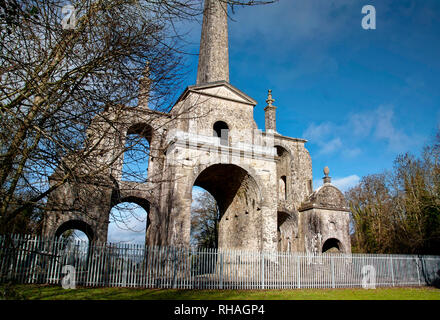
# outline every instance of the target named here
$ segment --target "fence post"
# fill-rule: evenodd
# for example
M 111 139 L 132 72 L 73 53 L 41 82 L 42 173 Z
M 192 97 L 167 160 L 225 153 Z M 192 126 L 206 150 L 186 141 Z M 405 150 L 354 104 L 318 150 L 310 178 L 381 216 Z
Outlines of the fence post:
M 217 250 L 217 254 L 219 255 L 219 259 L 220 271 L 219 269 L 220 275 L 220 279 L 219 288 L 222 289 L 223 289 L 223 254 L 220 253 L 218 249 Z
M 173 248 L 173 273 L 172 288 L 175 289 L 177 288 L 177 276 L 178 278 L 177 271 L 178 266 L 177 255 L 177 248 Z
M 394 275 L 393 264 L 393 260 L 392 262 L 393 257 L 392 256 L 388 257 L 390 258 L 389 261 L 389 267 L 391 271 L 392 283 L 393 288 L 395 285 Z
M 297 261 L 297 285 L 299 290 L 301 287 L 300 280 L 301 282 L 301 275 L 300 260 L 300 256 L 298 255 L 296 255 Z
M 418 259 L 415 260 L 417 269 L 418 279 L 419 286 L 421 286 L 420 270 L 418 261 L 416 260 Z M 418 260 L 420 261 L 421 259 L 419 258 Z
M 124 256 L 121 261 L 122 267 L 122 287 L 126 287 L 127 277 L 127 268 L 126 257 Z M 126 251 L 124 249 L 124 255 Z
M 261 286 L 263 290 L 265 289 L 264 278 L 265 274 L 264 273 L 264 252 L 262 252 L 261 255 Z
M 332 281 L 332 288 L 335 288 L 335 277 L 334 262 L 334 258 L 335 257 L 331 256 L 331 265 Z

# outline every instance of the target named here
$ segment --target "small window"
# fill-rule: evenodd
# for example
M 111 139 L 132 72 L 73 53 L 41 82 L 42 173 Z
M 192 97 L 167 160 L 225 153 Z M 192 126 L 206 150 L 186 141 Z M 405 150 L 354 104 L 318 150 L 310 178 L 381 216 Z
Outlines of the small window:
M 286 176 L 281 176 L 279 183 L 279 197 L 280 199 L 287 200 L 287 181 Z
M 283 155 L 284 151 L 285 150 L 281 147 L 280 146 L 276 146 L 277 156 L 280 157 Z
M 228 143 L 229 137 L 228 139 L 229 133 L 229 129 L 228 125 L 224 122 L 223 121 L 219 121 L 215 123 L 213 127 L 213 135 L 220 138 L 220 141 L 221 145 L 226 145 L 230 144 Z

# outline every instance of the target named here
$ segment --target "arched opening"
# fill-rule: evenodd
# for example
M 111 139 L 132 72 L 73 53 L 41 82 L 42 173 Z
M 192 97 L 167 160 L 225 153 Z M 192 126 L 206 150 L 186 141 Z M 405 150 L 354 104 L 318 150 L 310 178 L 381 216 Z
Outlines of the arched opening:
M 230 164 L 217 164 L 209 167 L 202 171 L 194 182 L 194 186 L 200 187 L 209 192 L 215 200 L 218 207 L 218 248 L 233 248 L 257 250 L 261 250 L 261 210 L 260 206 L 261 200 L 259 189 L 255 180 L 247 171 L 238 166 Z
M 89 257 L 90 247 L 95 239 L 95 235 L 91 226 L 85 222 L 80 220 L 71 220 L 60 225 L 56 231 L 55 236 L 58 243 L 57 249 L 61 251 L 57 253 L 67 264 L 75 266 L 77 272 L 79 272 L 86 269 Z
M 149 206 L 149 202 L 146 200 L 133 197 L 127 197 L 122 199 L 115 205 L 112 208 L 109 215 L 109 222 L 107 238 L 107 243 L 127 243 L 145 245 L 146 232 L 149 225 L 148 216 Z
M 287 180 L 286 176 L 281 176 L 279 183 L 279 199 L 282 200 L 287 200 L 287 192 L 286 188 L 287 184 Z
M 278 181 L 278 201 L 284 201 L 288 200 L 288 195 L 290 191 L 289 185 L 291 168 L 291 156 L 289 152 L 284 148 L 280 146 L 276 146 L 277 154 L 276 161 Z
M 191 239 L 190 241 L 191 247 L 199 249 L 214 248 L 218 248 L 218 234 L 220 219 L 220 212 L 215 198 L 206 190 L 200 187 L 195 186 L 192 190 L 191 219 Z
M 276 146 L 277 155 L 278 157 L 282 157 L 283 155 L 283 154 L 287 153 L 287 150 L 284 148 L 280 146 Z
M 94 241 L 95 237 L 93 230 L 91 226 L 85 222 L 80 220 L 69 220 L 58 227 L 55 234 L 55 239 L 66 239 L 70 241 L 86 241 L 90 243 Z
M 214 124 L 213 129 L 213 135 L 220 138 L 220 144 L 225 146 L 229 145 L 229 128 L 227 124 L 225 122 L 221 121 L 218 121 Z
M 122 173 L 122 181 L 140 182 L 141 183 L 146 182 L 148 175 L 148 170 L 150 158 L 150 147 L 152 136 L 152 128 L 146 124 L 140 123 L 130 127 L 127 131 L 125 142 L 125 151 L 123 156 Z
M 322 248 L 322 253 L 338 253 L 342 252 L 342 247 L 340 241 L 334 238 L 329 238 L 331 239 L 326 240 Z

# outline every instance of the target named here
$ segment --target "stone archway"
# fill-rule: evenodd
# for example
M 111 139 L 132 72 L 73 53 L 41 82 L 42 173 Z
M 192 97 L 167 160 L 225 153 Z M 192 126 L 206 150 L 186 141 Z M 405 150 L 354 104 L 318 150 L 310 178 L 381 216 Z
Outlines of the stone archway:
M 121 199 L 122 200 L 112 207 L 109 213 L 109 222 L 107 232 L 107 243 L 135 243 L 141 245 L 145 245 L 146 241 L 146 235 L 151 223 L 149 220 L 149 203 L 143 199 L 133 198 L 129 198 Z
M 153 136 L 153 128 L 147 123 L 140 122 L 132 125 L 127 128 L 123 140 L 123 147 L 125 151 L 121 156 L 119 172 L 118 176 L 121 181 L 128 181 L 132 182 L 145 183 L 149 177 L 148 173 L 150 164 L 151 147 Z
M 138 122 L 128 127 L 126 134 L 127 135 L 133 135 L 133 134 L 141 136 L 147 140 L 150 145 L 152 142 L 153 133 L 153 129 L 151 125 L 147 123 L 142 122 Z
M 292 200 L 288 197 L 290 196 L 292 187 L 291 186 L 292 181 L 291 172 L 291 166 L 292 156 L 290 152 L 285 148 L 279 145 L 275 146 L 277 154 L 276 159 L 277 164 L 276 167 L 277 173 L 278 195 L 278 201 L 281 206 L 285 209 L 289 208 L 291 211 L 289 200 Z
M 150 217 L 151 209 L 156 207 L 156 204 L 151 199 L 151 192 L 150 188 L 147 184 L 143 184 L 132 182 L 121 181 L 120 183 L 116 184 L 112 195 L 111 204 L 108 211 L 108 218 L 109 224 L 115 221 L 110 221 L 112 212 L 115 207 L 126 204 L 126 205 L 133 204 L 140 209 L 146 213 L 145 226 L 145 245 L 151 244 L 148 241 L 149 228 L 151 225 Z M 137 208 L 117 208 L 121 217 L 129 218 L 127 220 L 138 220 L 137 213 L 131 212 Z M 109 235 L 107 231 L 107 242 Z M 130 229 L 128 225 L 124 226 Z M 114 219 L 118 217 L 113 217 Z
M 338 239 L 334 238 L 328 238 L 324 243 L 322 247 L 322 253 L 339 253 L 343 252 L 342 244 L 341 243 Z
M 198 186 L 208 191 L 216 199 L 220 213 L 218 248 L 237 248 L 244 249 L 261 250 L 261 236 L 262 232 L 261 227 L 261 197 L 260 190 L 256 181 L 248 171 L 236 165 L 230 164 L 214 164 L 204 169 L 197 177 L 194 182 L 193 186 Z
M 60 225 L 57 229 L 55 233 L 55 238 L 60 238 L 63 234 L 65 232 L 69 230 L 78 230 L 84 233 L 87 237 L 89 241 L 89 243 L 92 243 L 95 239 L 95 233 L 93 230 L 92 226 L 91 226 L 87 223 L 81 220 L 68 220 Z

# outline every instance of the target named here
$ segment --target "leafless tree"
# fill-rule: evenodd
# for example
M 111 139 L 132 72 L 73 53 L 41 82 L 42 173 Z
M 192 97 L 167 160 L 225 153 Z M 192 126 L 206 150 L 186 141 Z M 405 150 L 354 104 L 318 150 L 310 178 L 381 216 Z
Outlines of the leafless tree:
M 207 191 L 197 194 L 194 200 L 191 212 L 191 246 L 198 248 L 218 248 L 218 232 L 220 217 L 219 209 L 215 200 Z
M 199 19 L 204 7 L 199 0 L 72 0 L 70 10 L 64 0 L 1 0 L 0 6 L 0 225 L 4 230 L 18 215 L 31 208 L 44 208 L 45 199 L 57 188 L 74 176 L 80 166 L 87 166 L 86 160 L 94 150 L 94 145 L 86 145 L 88 129 L 97 116 L 111 128 L 115 119 L 103 116 L 104 111 L 121 106 L 137 108 L 139 88 L 143 78 L 148 82 L 148 103 L 152 110 L 167 112 L 185 71 L 183 67 L 184 53 L 180 42 L 182 37 L 176 26 L 180 20 Z M 58 168 L 63 168 L 63 175 L 57 184 L 49 186 L 47 179 Z M 261 4 L 268 1 L 223 0 L 233 6 Z M 105 164 L 111 167 L 116 155 Z M 97 168 L 91 175 L 107 168 Z
M 357 186 L 349 190 L 346 194 L 350 204 L 355 230 L 353 237 L 353 247 L 354 251 L 374 253 L 405 253 L 428 254 L 440 254 L 440 173 L 439 150 L 440 135 L 431 146 L 426 146 L 419 157 L 406 153 L 396 158 L 394 167 L 391 172 L 364 177 Z

